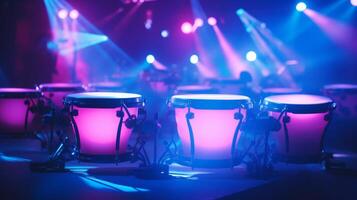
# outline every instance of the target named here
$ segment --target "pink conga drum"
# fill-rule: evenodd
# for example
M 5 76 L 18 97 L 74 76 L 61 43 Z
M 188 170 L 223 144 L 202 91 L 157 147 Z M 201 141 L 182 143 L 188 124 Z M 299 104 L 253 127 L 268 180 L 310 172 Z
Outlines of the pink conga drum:
M 84 87 L 80 84 L 68 83 L 50 83 L 46 84 L 42 84 L 38 86 L 39 89 L 42 93 L 44 97 L 45 97 L 53 103 L 56 108 L 63 108 L 63 101 L 66 96 L 73 93 L 77 93 L 85 91 Z
M 280 159 L 287 162 L 317 162 L 322 160 L 322 145 L 323 137 L 331 115 L 334 105 L 333 101 L 327 97 L 303 94 L 291 94 L 289 95 L 278 95 L 266 97 L 263 102 L 262 110 L 270 112 L 268 114 L 278 120 L 281 124 L 281 129 L 277 132 L 273 132 L 272 135 L 276 140 L 276 155 Z
M 177 125 L 177 129 L 181 145 L 178 162 L 182 164 L 194 167 L 229 167 L 235 165 L 236 146 L 240 138 L 241 133 L 240 128 L 246 117 L 247 110 L 250 105 L 250 101 L 249 97 L 238 95 L 210 94 L 189 94 L 185 95 L 173 95 L 170 101 L 175 110 L 175 117 Z
M 141 95 L 137 94 L 127 93 L 103 92 L 87 92 L 68 95 L 65 99 L 65 104 L 69 106 L 70 114 L 72 117 L 72 121 L 76 134 L 77 146 L 79 153 L 79 159 L 87 161 L 111 161 L 120 160 L 126 155 L 126 151 L 132 128 L 138 114 L 138 109 L 143 106 L 143 101 Z
M 26 133 L 30 128 L 34 115 L 31 110 L 31 109 L 36 103 L 41 94 L 40 92 L 34 89 L 16 88 L 0 88 L 0 130 L 1 134 L 6 134 L 8 133 L 12 135 L 16 135 Z
M 327 140 L 326 146 L 333 151 L 348 151 L 356 153 L 357 151 L 357 85 L 347 84 L 333 84 L 331 85 L 326 85 L 323 90 L 324 94 L 329 97 L 335 102 L 337 106 L 333 116 L 333 118 L 327 134 L 328 142 Z

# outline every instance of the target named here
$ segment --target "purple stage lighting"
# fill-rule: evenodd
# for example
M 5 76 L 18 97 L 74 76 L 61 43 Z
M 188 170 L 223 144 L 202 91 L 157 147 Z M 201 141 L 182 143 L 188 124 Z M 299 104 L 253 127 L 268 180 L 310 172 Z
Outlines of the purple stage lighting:
M 181 26 L 181 31 L 186 34 L 188 34 L 192 32 L 192 27 L 191 23 L 187 22 L 184 22 Z
M 66 19 L 68 16 L 68 11 L 65 9 L 60 9 L 57 14 L 60 19 Z
M 209 17 L 207 21 L 209 25 L 214 26 L 218 23 L 217 22 L 216 18 L 212 17 Z
M 79 17 L 79 13 L 76 9 L 72 9 L 74 10 L 71 10 L 69 14 L 70 18 L 74 20 L 78 18 Z
M 167 30 L 163 30 L 161 31 L 161 35 L 163 38 L 167 38 L 169 36 L 169 32 Z

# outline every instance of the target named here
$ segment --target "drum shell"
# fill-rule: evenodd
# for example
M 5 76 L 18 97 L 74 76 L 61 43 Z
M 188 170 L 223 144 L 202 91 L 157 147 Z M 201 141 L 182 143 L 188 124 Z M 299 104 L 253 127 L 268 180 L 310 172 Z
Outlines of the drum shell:
M 116 145 L 117 133 L 120 119 L 117 115 L 117 111 L 121 108 L 92 108 L 80 107 L 74 106 L 73 108 L 78 111 L 78 115 L 74 116 L 74 120 L 78 128 L 78 133 L 80 144 L 80 154 L 88 156 L 106 156 L 110 155 L 114 156 L 116 153 Z M 120 134 L 120 145 L 119 154 L 124 154 L 126 151 L 129 139 L 131 135 L 131 129 L 127 128 L 123 123 L 122 128 Z M 138 115 L 138 108 L 136 107 L 128 108 L 131 115 Z M 123 122 L 129 118 L 124 111 L 124 114 Z
M 322 146 L 322 140 L 328 121 L 325 120 L 325 116 L 329 114 L 329 112 L 317 113 L 292 113 L 288 112 L 287 115 L 289 117 L 290 121 L 286 124 L 288 132 L 289 143 L 287 152 L 286 143 L 285 132 L 282 120 L 281 118 L 280 122 L 282 126 L 280 130 L 276 132 L 272 132 L 272 136 L 276 143 L 276 147 L 275 151 L 276 155 L 284 160 L 295 162 L 314 162 L 320 161 L 321 157 Z M 279 118 L 280 112 L 271 112 L 270 110 L 269 115 L 277 119 Z
M 28 125 L 28 129 L 26 131 L 25 129 L 26 111 L 27 113 L 28 106 L 33 106 L 31 101 L 29 101 L 30 105 L 25 105 L 26 98 L 7 98 L 3 99 L 0 99 L 0 133 L 3 134 L 7 134 L 16 135 L 23 134 L 27 131 L 32 131 L 34 128 L 33 120 L 35 115 L 31 112 L 29 110 L 27 121 Z
M 239 121 L 234 118 L 235 114 L 239 112 L 239 109 L 229 109 L 219 110 L 199 109 L 191 108 L 190 112 L 194 113 L 194 118 L 189 120 L 193 129 L 195 148 L 195 159 L 206 160 L 228 160 L 232 159 L 231 150 L 234 134 Z M 190 135 L 185 116 L 188 111 L 188 108 L 175 108 L 175 118 L 177 125 L 177 130 L 181 141 L 182 151 L 182 156 L 187 158 L 191 157 Z M 244 121 L 246 114 L 246 109 L 241 108 L 241 112 Z M 237 137 L 237 144 L 241 134 L 240 130 Z

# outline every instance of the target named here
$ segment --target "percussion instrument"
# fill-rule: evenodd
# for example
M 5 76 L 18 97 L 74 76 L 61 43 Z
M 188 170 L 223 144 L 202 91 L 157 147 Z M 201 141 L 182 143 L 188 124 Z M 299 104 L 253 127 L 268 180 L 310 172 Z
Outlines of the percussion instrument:
M 175 95 L 171 97 L 170 104 L 174 107 L 178 133 L 181 144 L 181 149 L 179 162 L 185 165 L 204 167 L 226 167 L 235 165 L 236 144 L 238 143 L 241 134 L 240 129 L 246 117 L 247 110 L 250 106 L 250 101 L 249 97 L 238 95 L 210 94 L 189 94 L 185 95 Z
M 36 105 L 37 99 L 41 96 L 40 92 L 34 89 L 16 88 L 0 88 L 0 126 L 1 134 L 5 133 L 18 134 L 25 133 L 28 129 L 35 115 L 32 112 L 32 107 Z
M 136 118 L 138 114 L 138 108 L 143 106 L 143 100 L 140 94 L 108 92 L 86 92 L 84 93 L 70 94 L 65 99 L 65 103 L 69 108 L 70 113 L 74 129 L 76 133 L 77 146 L 80 160 L 97 161 L 111 161 L 120 159 L 119 155 L 123 157 L 126 153 L 127 146 L 131 133 L 131 129 L 135 126 Z
M 65 97 L 69 94 L 81 92 L 85 91 L 84 87 L 80 84 L 68 83 L 48 83 L 46 84 L 42 84 L 38 86 L 38 89 L 42 92 L 43 96 L 49 100 L 58 108 L 63 108 L 63 101 Z
M 279 158 L 288 162 L 313 162 L 321 161 L 322 151 L 322 145 L 323 137 L 331 115 L 331 113 L 335 105 L 331 99 L 326 97 L 313 95 L 301 94 L 289 94 L 287 95 L 277 95 L 266 97 L 263 102 L 262 109 L 264 111 L 268 111 L 269 115 L 281 122 L 281 128 L 278 132 L 273 132 L 273 136 L 276 140 L 276 154 Z

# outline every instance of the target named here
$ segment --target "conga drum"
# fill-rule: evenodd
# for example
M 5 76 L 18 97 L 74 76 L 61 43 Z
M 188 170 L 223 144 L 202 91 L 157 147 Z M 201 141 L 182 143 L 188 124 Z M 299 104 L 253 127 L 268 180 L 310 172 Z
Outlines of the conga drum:
M 87 90 L 91 92 L 122 92 L 124 89 L 123 85 L 117 82 L 98 82 L 96 83 L 92 83 L 88 84 Z
M 327 97 L 321 96 L 302 94 L 291 94 L 289 95 L 278 95 L 266 97 L 263 102 L 262 108 L 264 111 L 268 111 L 269 115 L 279 121 L 281 125 L 281 129 L 277 132 L 273 132 L 272 135 L 276 142 L 276 152 L 273 154 L 281 160 L 287 162 L 300 163 L 319 162 L 322 158 L 322 142 L 325 131 L 331 117 L 331 113 L 335 105 L 331 99 Z
M 63 108 L 63 101 L 66 96 L 73 93 L 77 93 L 85 91 L 85 89 L 82 84 L 68 83 L 48 83 L 46 84 L 42 84 L 38 86 L 39 90 L 42 92 L 43 96 L 52 102 L 56 108 Z
M 41 94 L 40 92 L 34 89 L 16 88 L 0 88 L 0 134 L 6 134 L 17 135 L 26 133 L 29 129 L 33 119 L 34 115 L 31 108 L 36 105 L 36 103 Z
M 176 162 L 194 167 L 229 167 L 236 164 L 236 146 L 239 140 L 241 133 L 240 129 L 246 118 L 247 109 L 251 106 L 249 97 L 238 95 L 210 94 L 188 94 L 186 95 L 175 95 L 171 97 L 170 103 L 174 108 L 178 134 L 181 145 L 181 149 L 179 153 L 179 160 Z
M 348 151 L 356 153 L 357 151 L 357 85 L 349 84 L 333 84 L 331 85 L 326 85 L 323 90 L 324 94 L 329 97 L 335 102 L 337 106 L 327 133 L 327 139 L 326 144 L 327 148 L 333 151 Z
M 131 135 L 131 130 L 135 123 L 136 117 L 138 114 L 138 109 L 144 105 L 142 96 L 138 94 L 126 93 L 104 92 L 87 92 L 85 93 L 70 94 L 65 99 L 65 103 L 69 108 L 70 115 L 72 116 L 72 121 L 74 129 L 76 133 L 77 149 L 79 153 L 79 159 L 87 161 L 98 161 L 109 162 L 121 160 L 126 155 L 126 151 L 129 139 Z
M 175 91 L 175 94 L 210 94 L 217 93 L 215 89 L 211 87 L 203 85 L 184 85 L 182 86 L 178 86 Z

